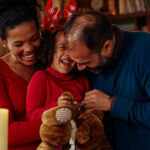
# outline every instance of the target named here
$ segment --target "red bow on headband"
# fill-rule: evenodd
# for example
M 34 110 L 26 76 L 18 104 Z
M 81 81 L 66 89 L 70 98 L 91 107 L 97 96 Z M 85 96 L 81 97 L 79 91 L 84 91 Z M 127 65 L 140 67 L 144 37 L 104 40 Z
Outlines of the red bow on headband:
M 63 10 L 63 13 L 66 20 L 68 20 L 70 16 L 76 12 L 77 10 L 77 5 L 76 0 L 69 0 L 69 5 L 65 6 L 65 9 L 67 10 Z
M 61 16 L 61 11 L 57 9 L 59 8 L 56 7 L 52 8 L 53 4 L 52 5 L 52 0 L 49 0 L 46 5 L 46 10 L 47 16 L 45 13 L 43 20 L 43 24 L 45 29 L 49 31 L 55 32 L 57 28 L 58 30 L 62 28 L 63 28 L 63 26 L 59 27 L 58 28 Z M 68 20 L 70 16 L 76 12 L 77 12 L 77 5 L 76 0 L 69 0 L 69 5 L 66 5 L 64 11 L 63 9 L 63 14 L 66 20 Z M 81 12 L 81 9 L 80 10 Z

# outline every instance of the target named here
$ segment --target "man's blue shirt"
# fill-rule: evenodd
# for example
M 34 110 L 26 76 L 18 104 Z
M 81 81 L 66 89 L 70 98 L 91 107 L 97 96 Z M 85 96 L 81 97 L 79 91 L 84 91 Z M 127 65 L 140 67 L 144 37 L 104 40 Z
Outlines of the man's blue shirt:
M 115 150 L 150 150 L 150 34 L 145 32 L 130 32 L 124 31 L 124 40 L 123 47 L 121 51 L 121 54 L 115 65 L 111 70 L 111 71 L 105 74 L 100 73 L 96 75 L 90 75 L 90 80 L 92 84 L 92 89 L 98 89 L 112 96 L 116 95 L 117 97 L 112 107 L 111 115 L 113 120 L 107 118 L 106 125 L 106 132 L 111 141 L 113 145 Z M 113 135 L 109 136 L 109 133 Z

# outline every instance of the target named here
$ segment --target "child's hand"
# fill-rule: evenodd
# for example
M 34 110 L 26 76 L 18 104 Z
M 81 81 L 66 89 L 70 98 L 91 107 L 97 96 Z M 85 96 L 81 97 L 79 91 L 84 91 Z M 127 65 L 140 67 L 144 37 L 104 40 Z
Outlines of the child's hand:
M 72 102 L 72 97 L 68 95 L 63 94 L 59 97 L 58 98 L 58 106 L 67 105 L 68 106 L 72 106 L 73 105 Z

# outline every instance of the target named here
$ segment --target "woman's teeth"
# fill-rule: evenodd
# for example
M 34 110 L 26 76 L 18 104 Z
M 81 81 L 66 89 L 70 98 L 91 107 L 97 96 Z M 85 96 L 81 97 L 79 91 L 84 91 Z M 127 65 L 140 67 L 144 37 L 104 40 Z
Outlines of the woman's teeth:
M 24 56 L 26 58 L 31 58 L 35 55 L 33 54 Z

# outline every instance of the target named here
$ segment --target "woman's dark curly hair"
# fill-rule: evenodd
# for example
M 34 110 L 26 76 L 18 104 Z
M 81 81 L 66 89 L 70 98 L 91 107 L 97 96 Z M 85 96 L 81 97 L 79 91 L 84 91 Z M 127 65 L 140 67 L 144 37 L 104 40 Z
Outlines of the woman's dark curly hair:
M 36 8 L 35 4 L 37 4 L 29 1 L 30 0 L 0 0 L 0 36 L 3 40 L 7 40 L 7 30 L 8 28 L 12 29 L 16 26 L 24 22 L 29 21 L 35 21 L 37 27 L 39 30 L 39 27 Z M 35 3 L 35 0 L 34 1 Z

